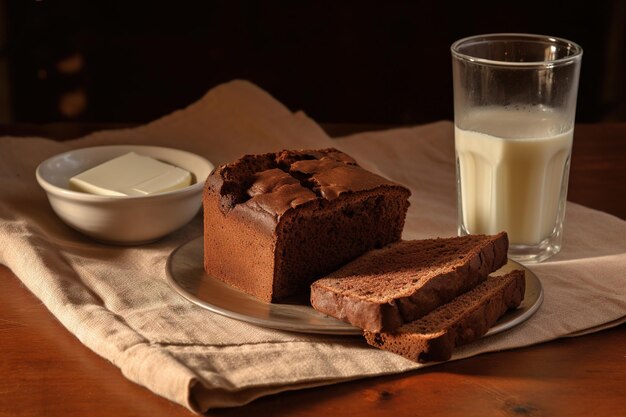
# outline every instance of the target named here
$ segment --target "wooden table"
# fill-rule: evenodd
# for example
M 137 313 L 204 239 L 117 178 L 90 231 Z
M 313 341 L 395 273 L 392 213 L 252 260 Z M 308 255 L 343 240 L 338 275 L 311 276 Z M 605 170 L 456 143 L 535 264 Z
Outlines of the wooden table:
M 212 411 L 208 415 L 239 416 L 270 415 L 293 416 L 364 416 L 387 415 L 404 416 L 626 416 L 626 324 L 600 333 L 569 339 L 563 339 L 526 348 L 483 355 L 401 375 L 373 378 L 318 388 L 284 393 L 260 399 L 244 407 Z M 117 368 L 85 347 L 58 322 L 6 267 L 0 265 L 0 417 L 31 416 L 191 416 L 190 412 L 125 379 Z M 577 125 L 570 180 L 569 199 L 626 219 L 626 124 Z M 55 125 L 51 126 L 0 126 L 0 135 L 23 134 L 61 138 L 77 137 L 103 125 Z M 326 125 L 327 131 L 333 136 L 371 128 L 367 126 Z

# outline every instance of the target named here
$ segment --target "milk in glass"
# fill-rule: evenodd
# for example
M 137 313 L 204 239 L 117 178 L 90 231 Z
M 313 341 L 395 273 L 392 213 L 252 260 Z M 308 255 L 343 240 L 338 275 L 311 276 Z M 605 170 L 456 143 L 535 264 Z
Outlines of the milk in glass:
M 546 107 L 508 106 L 504 107 L 486 107 L 471 110 L 464 123 L 465 130 L 455 127 L 455 143 L 459 183 L 459 202 L 462 206 L 460 211 L 463 233 L 482 234 L 493 234 L 503 230 L 508 232 L 510 243 L 516 245 L 536 245 L 556 232 L 557 219 L 563 217 L 571 150 L 574 131 L 565 128 L 568 124 L 563 115 Z

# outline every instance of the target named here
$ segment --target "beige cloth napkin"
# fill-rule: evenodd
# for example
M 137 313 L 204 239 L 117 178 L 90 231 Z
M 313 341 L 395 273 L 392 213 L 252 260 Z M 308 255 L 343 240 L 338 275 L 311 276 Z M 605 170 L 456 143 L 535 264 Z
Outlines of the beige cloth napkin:
M 165 282 L 165 262 L 172 249 L 202 233 L 200 216 L 179 231 L 158 242 L 140 247 L 115 247 L 96 243 L 65 226 L 53 213 L 33 174 L 39 161 L 69 149 L 105 144 L 144 144 L 170 146 L 196 152 L 219 164 L 244 154 L 289 148 L 314 148 L 336 146 L 357 158 L 362 165 L 409 186 L 413 191 L 404 238 L 416 238 L 454 235 L 456 210 L 454 193 L 453 128 L 449 121 L 414 128 L 362 134 L 331 141 L 318 125 L 301 113 L 293 114 L 264 92 L 247 82 L 237 81 L 217 87 L 192 106 L 137 129 L 98 132 L 84 138 L 61 143 L 39 138 L 0 138 L 0 258 L 71 332 L 90 349 L 115 364 L 127 378 L 198 413 L 212 407 L 238 406 L 268 394 L 376 375 L 399 373 L 421 366 L 395 355 L 368 347 L 360 337 L 334 337 L 283 332 L 257 327 L 205 311 L 178 296 Z M 574 204 L 568 204 L 563 251 L 551 261 L 532 267 L 545 287 L 545 302 L 537 314 L 521 326 L 458 350 L 453 359 L 542 342 L 564 336 L 592 331 L 626 321 L 626 222 L 615 217 Z

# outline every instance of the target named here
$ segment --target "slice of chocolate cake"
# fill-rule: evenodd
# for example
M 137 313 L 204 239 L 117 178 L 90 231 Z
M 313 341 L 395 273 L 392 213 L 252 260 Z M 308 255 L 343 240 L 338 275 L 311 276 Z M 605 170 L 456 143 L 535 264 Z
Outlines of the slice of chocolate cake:
M 455 347 L 476 340 L 487 332 L 507 310 L 518 307 L 524 297 L 525 287 L 525 271 L 516 270 L 504 276 L 490 277 L 475 288 L 440 307 L 422 318 L 402 326 L 393 333 L 379 333 L 365 332 L 365 338 L 370 345 L 401 355 L 411 360 L 420 362 L 449 360 Z
M 405 323 L 413 321 L 479 284 L 492 272 L 507 263 L 508 239 L 505 232 L 493 236 L 471 235 L 459 237 L 397 242 L 381 249 L 371 251 L 311 285 L 311 304 L 318 311 L 348 322 L 369 332 L 393 331 Z
M 331 272 L 365 252 L 399 240 L 404 223 L 410 191 L 404 187 L 363 169 L 349 156 L 335 149 L 304 151 L 285 151 L 260 155 L 247 155 L 232 163 L 219 167 L 207 180 L 203 196 L 204 218 L 204 267 L 208 274 L 265 301 L 277 301 L 295 294 L 306 294 L 312 281 Z

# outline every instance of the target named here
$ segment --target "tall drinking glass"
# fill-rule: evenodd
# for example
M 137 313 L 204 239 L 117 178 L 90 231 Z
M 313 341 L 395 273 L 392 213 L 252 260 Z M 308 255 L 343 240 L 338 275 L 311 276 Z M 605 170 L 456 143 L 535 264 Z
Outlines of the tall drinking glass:
M 561 248 L 562 235 L 582 50 L 577 44 L 563 39 L 532 34 L 491 34 L 469 37 L 455 42 L 452 47 L 458 210 L 458 234 L 492 234 L 503 230 L 508 233 L 510 243 L 509 256 L 523 262 L 539 262 L 559 252 Z

